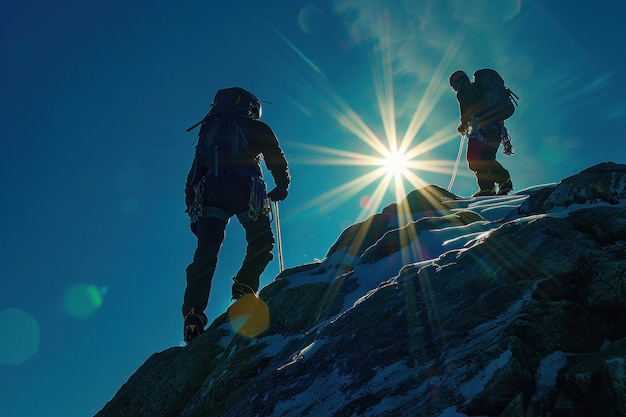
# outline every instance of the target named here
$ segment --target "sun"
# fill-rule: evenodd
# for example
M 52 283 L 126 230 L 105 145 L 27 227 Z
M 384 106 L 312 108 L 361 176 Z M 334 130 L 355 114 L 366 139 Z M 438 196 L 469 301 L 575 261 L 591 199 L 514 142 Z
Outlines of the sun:
M 334 209 L 355 196 L 361 202 L 366 200 L 358 219 L 364 219 L 378 211 L 388 194 L 392 194 L 396 202 L 402 200 L 411 189 L 418 189 L 429 185 L 425 180 L 426 174 L 456 175 L 455 161 L 433 159 L 433 150 L 458 138 L 455 117 L 434 132 L 431 125 L 427 135 L 423 130 L 425 124 L 433 114 L 437 104 L 443 95 L 450 92 L 446 82 L 449 63 L 457 52 L 460 42 L 455 42 L 445 51 L 444 56 L 432 73 L 432 78 L 426 81 L 426 89 L 414 103 L 396 99 L 394 88 L 395 70 L 392 66 L 395 61 L 392 34 L 386 30 L 388 26 L 379 27 L 380 19 L 373 15 L 370 24 L 381 30 L 371 65 L 374 96 L 378 112 L 374 120 L 355 110 L 332 87 L 323 71 L 276 28 L 272 27 L 277 34 L 309 68 L 311 81 L 303 80 L 303 87 L 319 106 L 320 110 L 328 114 L 351 137 L 357 139 L 352 146 L 343 149 L 324 145 L 299 142 L 293 146 L 305 148 L 307 156 L 298 163 L 308 165 L 326 165 L 359 167 L 359 174 L 312 198 L 299 209 L 303 212 L 313 209 Z M 362 167 L 372 167 L 368 172 Z M 360 195 L 367 188 L 366 194 Z
M 381 161 L 381 166 L 385 168 L 385 173 L 394 177 L 403 176 L 407 174 L 407 170 L 409 166 L 410 157 L 405 154 L 405 153 L 397 151 L 392 151 L 387 153 Z
M 371 167 L 370 171 L 343 182 L 331 189 L 307 202 L 300 210 L 305 211 L 314 208 L 334 208 L 356 196 L 362 202 L 364 196 L 358 194 L 374 185 L 374 191 L 367 191 L 367 204 L 361 204 L 362 211 L 356 220 L 365 219 L 379 210 L 388 194 L 392 194 L 396 202 L 402 200 L 410 190 L 423 188 L 429 185 L 423 178 L 425 172 L 447 175 L 452 173 L 455 162 L 450 160 L 436 160 L 431 157 L 432 151 L 436 148 L 458 138 L 456 131 L 456 120 L 427 135 L 421 134 L 421 129 L 432 109 L 437 98 L 427 95 L 421 98 L 404 129 L 397 125 L 393 93 L 380 92 L 384 90 L 393 90 L 388 86 L 376 84 L 378 93 L 378 106 L 384 134 L 380 135 L 374 132 L 381 129 L 379 124 L 370 125 L 344 101 L 330 90 L 328 95 L 333 98 L 324 102 L 326 111 L 353 137 L 358 140 L 353 147 L 345 149 L 301 142 L 294 145 L 308 150 L 306 159 L 299 164 L 358 167 Z

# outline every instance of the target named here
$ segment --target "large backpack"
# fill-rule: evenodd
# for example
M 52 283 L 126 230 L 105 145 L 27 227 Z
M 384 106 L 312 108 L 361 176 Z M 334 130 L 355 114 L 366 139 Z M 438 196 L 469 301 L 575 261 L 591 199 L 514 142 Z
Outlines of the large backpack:
M 251 110 L 251 103 L 255 103 L 252 107 L 260 105 L 254 95 L 239 87 L 235 87 L 219 90 L 216 94 L 211 109 L 204 119 L 192 126 L 187 131 L 193 130 L 196 126 L 201 125 L 196 148 L 196 157 L 198 162 L 209 169 L 216 177 L 221 170 L 237 169 L 249 169 L 252 163 L 256 163 L 255 159 L 246 137 L 246 129 L 248 120 L 254 118 L 253 110 Z M 257 112 L 256 117 L 260 117 Z
M 480 123 L 496 120 L 504 120 L 510 117 L 514 114 L 518 96 L 505 86 L 503 78 L 493 69 L 479 69 L 474 74 L 474 83 L 481 96 L 481 100 L 477 114 Z

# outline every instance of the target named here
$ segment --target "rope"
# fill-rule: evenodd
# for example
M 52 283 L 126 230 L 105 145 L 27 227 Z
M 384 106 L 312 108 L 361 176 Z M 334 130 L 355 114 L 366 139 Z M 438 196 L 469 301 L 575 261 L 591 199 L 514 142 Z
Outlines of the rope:
M 274 200 L 274 209 L 275 215 L 274 215 L 276 223 L 277 240 L 277 244 L 279 264 L 279 269 L 282 274 L 284 269 L 284 265 L 282 245 L 282 240 L 280 224 L 280 219 L 279 215 L 278 202 Z
M 454 182 L 457 172 L 463 150 L 463 148 L 465 136 L 463 135 L 461 138 L 459 148 L 452 175 L 451 180 L 447 189 L 450 192 Z

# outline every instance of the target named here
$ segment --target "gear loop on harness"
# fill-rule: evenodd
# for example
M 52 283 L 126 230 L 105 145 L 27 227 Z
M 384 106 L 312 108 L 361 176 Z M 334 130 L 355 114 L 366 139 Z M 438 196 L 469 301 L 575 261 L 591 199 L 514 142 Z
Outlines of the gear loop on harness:
M 466 135 L 469 139 L 477 140 L 482 143 L 487 143 L 487 141 L 484 137 L 480 132 L 480 128 L 483 127 L 479 125 L 478 117 L 473 116 L 468 123 L 468 127 Z
M 198 183 L 193 186 L 195 195 L 192 204 L 188 208 L 187 212 L 190 218 L 191 223 L 197 223 L 202 216 L 203 218 L 203 211 L 204 207 L 203 204 L 204 184 L 207 176 L 203 176 Z
M 266 215 L 271 212 L 271 208 L 267 194 L 266 182 L 259 176 L 250 177 L 250 197 L 248 205 L 248 215 L 251 220 L 256 221 L 260 215 Z
M 509 134 L 508 135 L 508 131 L 504 125 L 503 125 L 501 126 L 500 127 L 500 133 L 499 133 L 501 141 L 503 148 L 502 153 L 507 156 L 511 156 L 515 154 L 515 150 L 511 143 L 511 138 Z
M 193 186 L 195 194 L 192 204 L 186 209 L 192 223 L 197 223 L 201 218 L 208 217 L 213 217 L 226 220 L 230 217 L 226 211 L 217 207 L 209 206 L 204 206 L 204 200 L 209 201 L 219 187 L 225 187 L 231 198 L 235 198 L 228 187 L 223 181 L 229 174 L 249 178 L 249 185 L 250 191 L 247 211 L 237 214 L 238 219 L 242 222 L 253 221 L 257 221 L 260 216 L 265 215 L 269 217 L 271 223 L 274 217 L 271 208 L 270 201 L 267 195 L 267 191 L 266 184 L 262 177 L 256 175 L 248 176 L 249 171 L 235 169 L 226 171 L 209 171 Z M 220 178 L 212 191 L 206 194 L 204 189 L 207 176 Z

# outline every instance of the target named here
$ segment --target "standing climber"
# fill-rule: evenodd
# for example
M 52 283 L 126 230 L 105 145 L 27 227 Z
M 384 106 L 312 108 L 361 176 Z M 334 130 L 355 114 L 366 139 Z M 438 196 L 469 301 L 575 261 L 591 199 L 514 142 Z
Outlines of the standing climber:
M 514 153 L 507 130 L 504 125 L 504 120 L 512 115 L 515 109 L 513 96 L 518 97 L 504 85 L 504 81 L 494 70 L 482 69 L 474 73 L 475 82 L 471 82 L 466 73 L 460 70 L 453 73 L 450 78 L 450 85 L 455 92 L 459 106 L 461 118 L 461 122 L 457 130 L 463 135 L 468 137 L 468 141 L 466 157 L 469 169 L 475 173 L 479 189 L 473 196 L 487 196 L 496 194 L 496 185 L 498 186 L 497 195 L 507 195 L 514 188 L 509 173 L 496 159 L 496 154 L 501 142 L 504 146 L 503 153 L 510 155 Z
M 270 223 L 270 201 L 283 201 L 287 196 L 290 183 L 290 174 L 285 156 L 272 129 L 260 120 L 262 110 L 261 103 L 252 93 L 238 87 L 219 90 L 216 94 L 211 109 L 205 118 L 189 130 L 201 124 L 195 156 L 187 178 L 185 190 L 187 212 L 191 219 L 191 227 L 198 240 L 192 263 L 186 268 L 187 282 L 182 309 L 184 320 L 184 341 L 188 342 L 203 331 L 207 323 L 206 309 L 219 251 L 225 237 L 226 226 L 232 216 L 236 216 L 245 230 L 247 247 L 243 264 L 233 279 L 232 298 L 237 300 L 245 294 L 254 294 L 258 291 L 260 276 L 273 257 L 274 238 Z M 262 158 L 274 178 L 275 188 L 267 194 L 260 164 Z

